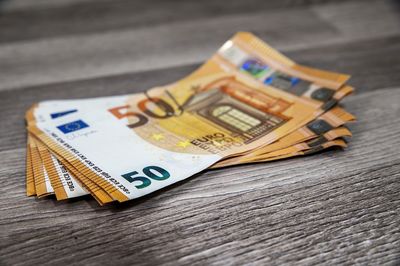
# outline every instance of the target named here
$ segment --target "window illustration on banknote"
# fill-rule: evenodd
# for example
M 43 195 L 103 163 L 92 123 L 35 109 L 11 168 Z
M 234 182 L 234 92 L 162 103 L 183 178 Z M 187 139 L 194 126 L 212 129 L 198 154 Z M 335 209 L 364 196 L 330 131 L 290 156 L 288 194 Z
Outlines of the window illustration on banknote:
M 291 118 L 282 114 L 291 104 L 283 99 L 276 98 L 257 90 L 252 89 L 241 83 L 232 77 L 226 77 L 215 81 L 201 89 L 192 99 L 189 105 L 186 105 L 185 110 L 199 115 L 220 127 L 231 132 L 232 136 L 242 138 L 245 144 L 253 141 L 275 129 Z

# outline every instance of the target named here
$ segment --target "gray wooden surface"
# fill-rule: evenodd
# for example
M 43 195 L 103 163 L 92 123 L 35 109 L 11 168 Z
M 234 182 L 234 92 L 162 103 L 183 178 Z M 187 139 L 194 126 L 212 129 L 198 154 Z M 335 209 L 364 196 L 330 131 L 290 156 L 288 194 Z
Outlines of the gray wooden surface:
M 315 264 L 342 265 L 400 265 L 400 3 L 396 1 L 266 1 L 260 0 L 206 1 L 50 0 L 0 0 L 0 265 L 80 265 L 134 265 L 244 265 L 310 265 Z M 256 164 L 206 171 L 173 186 L 133 202 L 101 207 L 90 197 L 61 202 L 50 199 L 34 199 L 25 196 L 25 147 L 24 112 L 32 103 L 46 99 L 94 97 L 134 92 L 175 80 L 191 72 L 238 29 L 252 31 L 300 63 L 352 74 L 351 84 L 357 88 L 357 93 L 344 101 L 344 106 L 358 117 L 358 122 L 350 126 L 355 134 L 346 150 L 334 150 L 309 156 L 262 164 Z

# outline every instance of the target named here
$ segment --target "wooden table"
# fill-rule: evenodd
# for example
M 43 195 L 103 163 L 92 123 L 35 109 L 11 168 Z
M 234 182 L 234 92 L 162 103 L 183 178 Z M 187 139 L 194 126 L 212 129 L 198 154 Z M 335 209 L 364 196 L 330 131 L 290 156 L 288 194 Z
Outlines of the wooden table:
M 0 1 L 0 211 L 0 265 L 124 264 L 153 265 L 257 264 L 261 265 L 322 264 L 399 265 L 400 258 L 400 3 L 395 1 L 267 1 L 261 0 L 233 1 L 192 1 L 64 0 Z M 344 101 L 344 107 L 358 117 L 358 122 L 351 126 L 354 136 L 345 150 L 334 150 L 313 155 L 268 163 L 247 165 L 203 172 L 185 181 L 139 200 L 123 204 L 100 207 L 90 197 L 60 202 L 53 199 L 36 199 L 25 196 L 25 155 L 26 135 L 23 118 L 25 110 L 36 102 L 48 99 L 93 97 L 137 92 L 181 78 L 193 70 L 235 32 L 241 30 L 252 31 L 299 63 L 354 75 L 350 83 L 357 88 L 357 93 Z

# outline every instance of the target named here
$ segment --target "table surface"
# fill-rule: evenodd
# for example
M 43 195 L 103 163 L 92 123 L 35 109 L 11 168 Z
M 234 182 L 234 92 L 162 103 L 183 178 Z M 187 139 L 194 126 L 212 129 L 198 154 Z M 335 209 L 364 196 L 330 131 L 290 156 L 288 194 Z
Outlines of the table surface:
M 396 1 L 304 1 L 297 0 L 198 1 L 58 0 L 16 0 L 0 2 L 0 211 L 0 265 L 46 264 L 136 264 L 140 265 L 269 264 L 273 265 L 298 264 L 346 264 L 395 265 L 400 263 L 400 29 L 400 3 Z M 357 93 L 344 101 L 345 108 L 357 116 L 358 122 L 350 126 L 354 134 L 347 149 L 328 151 L 313 155 L 272 162 L 205 171 L 177 184 L 135 201 L 101 207 L 90 197 L 59 202 L 54 199 L 36 199 L 25 196 L 25 159 L 26 132 L 24 126 L 24 111 L 34 103 L 45 99 L 94 97 L 138 92 L 179 79 L 192 71 L 235 32 L 240 30 L 251 31 L 298 62 L 306 65 L 352 74 L 351 84 L 357 88 Z

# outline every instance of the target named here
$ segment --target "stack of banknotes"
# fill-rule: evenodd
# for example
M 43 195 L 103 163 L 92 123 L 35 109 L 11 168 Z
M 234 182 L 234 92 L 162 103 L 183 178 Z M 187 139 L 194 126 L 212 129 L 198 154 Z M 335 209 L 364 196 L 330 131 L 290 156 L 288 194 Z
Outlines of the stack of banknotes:
M 102 205 L 114 201 L 123 202 L 140 197 L 187 178 L 206 169 L 258 162 L 264 162 L 313 153 L 332 147 L 346 147 L 345 138 L 352 135 L 345 125 L 354 120 L 354 116 L 338 105 L 339 101 L 355 90 L 346 84 L 348 75 L 321 70 L 300 65 L 280 53 L 250 33 L 240 31 L 230 39 L 208 60 L 195 71 L 183 79 L 167 85 L 151 88 L 144 92 L 132 94 L 88 99 L 44 101 L 33 105 L 26 113 L 28 135 L 27 148 L 27 195 L 41 197 L 54 194 L 58 201 L 90 194 Z

